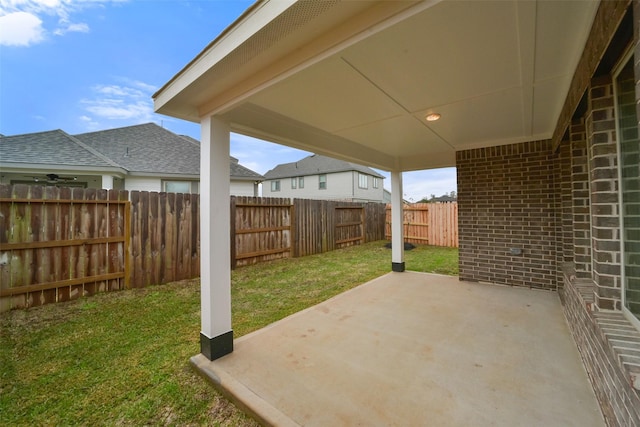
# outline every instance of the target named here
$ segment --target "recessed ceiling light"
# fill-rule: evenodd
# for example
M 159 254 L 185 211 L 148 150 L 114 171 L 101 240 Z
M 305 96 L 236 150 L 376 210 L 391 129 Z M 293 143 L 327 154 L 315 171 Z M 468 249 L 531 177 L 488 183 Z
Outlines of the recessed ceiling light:
M 436 121 L 440 119 L 441 117 L 442 116 L 438 113 L 431 113 L 427 115 L 425 117 L 427 121 Z

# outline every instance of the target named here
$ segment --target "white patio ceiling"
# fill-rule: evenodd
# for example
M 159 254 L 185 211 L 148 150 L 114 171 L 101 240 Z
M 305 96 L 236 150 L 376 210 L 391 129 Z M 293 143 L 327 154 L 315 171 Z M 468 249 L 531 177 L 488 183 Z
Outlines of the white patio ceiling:
M 302 149 L 389 170 L 406 171 L 455 165 L 455 150 L 551 138 L 599 2 L 589 1 L 430 1 L 423 2 L 301 1 L 271 0 L 256 3 L 154 96 L 157 112 L 197 122 L 211 113 L 229 121 L 233 131 Z M 439 121 L 427 122 L 425 116 L 433 111 L 442 115 Z

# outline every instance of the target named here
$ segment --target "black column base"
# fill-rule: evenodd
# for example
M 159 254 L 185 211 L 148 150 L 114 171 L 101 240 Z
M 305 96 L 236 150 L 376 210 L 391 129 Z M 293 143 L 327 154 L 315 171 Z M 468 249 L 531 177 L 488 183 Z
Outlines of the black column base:
M 208 359 L 212 361 L 233 352 L 233 330 L 213 338 L 208 337 L 202 333 L 200 335 L 201 353 Z
M 405 270 L 405 262 L 398 263 L 394 262 L 392 262 L 392 271 L 395 272 L 404 272 Z

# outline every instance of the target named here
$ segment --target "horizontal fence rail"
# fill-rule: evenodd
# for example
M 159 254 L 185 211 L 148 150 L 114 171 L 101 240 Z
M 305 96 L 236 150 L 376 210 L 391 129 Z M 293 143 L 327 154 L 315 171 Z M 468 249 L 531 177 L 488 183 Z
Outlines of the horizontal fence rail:
M 45 187 L 18 184 L 13 186 L 0 184 L 0 311 L 74 299 L 99 292 L 140 287 L 199 277 L 200 273 L 200 197 L 196 194 L 182 194 L 135 191 Z M 282 258 L 307 256 L 367 242 L 382 240 L 390 234 L 389 219 L 390 211 L 385 204 L 278 198 L 237 197 L 230 198 L 231 222 L 231 268 Z M 414 205 L 405 208 L 405 236 L 410 242 L 457 247 L 457 204 L 429 204 L 425 206 Z
M 419 203 L 403 206 L 403 213 L 404 217 L 403 224 L 404 241 L 408 243 L 419 244 L 426 244 L 434 246 L 458 247 L 458 225 L 457 202 L 451 203 Z M 388 205 L 386 211 L 386 238 L 391 239 L 391 206 Z
M 293 249 L 292 222 L 293 204 L 286 198 L 237 197 L 231 196 L 231 256 L 232 268 L 292 256 Z
M 19 185 L 12 186 L 0 185 L 0 312 L 15 307 L 31 307 L 53 302 L 65 301 L 98 292 L 126 288 L 128 282 L 126 257 L 129 241 L 129 203 L 126 192 L 75 188 L 62 188 Z
M 131 286 L 136 288 L 199 277 L 200 269 L 199 195 L 195 194 L 167 193 L 160 192 L 132 191 L 130 196 L 131 202 L 131 241 L 129 257 L 131 268 L 129 273 Z

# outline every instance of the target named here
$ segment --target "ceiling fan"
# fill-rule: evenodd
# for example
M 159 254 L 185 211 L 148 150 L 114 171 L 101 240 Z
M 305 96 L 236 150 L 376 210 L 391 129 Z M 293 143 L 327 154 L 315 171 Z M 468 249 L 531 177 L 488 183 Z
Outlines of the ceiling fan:
M 60 176 L 54 173 L 50 173 L 45 175 L 35 176 L 32 177 L 35 182 L 38 182 L 42 181 L 50 184 L 63 183 L 63 182 L 76 181 L 78 177 L 72 176 Z

